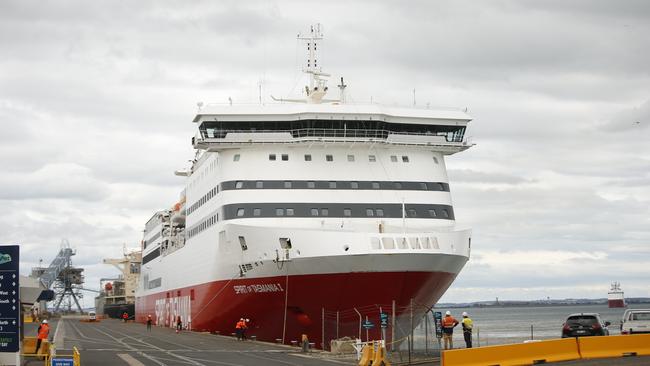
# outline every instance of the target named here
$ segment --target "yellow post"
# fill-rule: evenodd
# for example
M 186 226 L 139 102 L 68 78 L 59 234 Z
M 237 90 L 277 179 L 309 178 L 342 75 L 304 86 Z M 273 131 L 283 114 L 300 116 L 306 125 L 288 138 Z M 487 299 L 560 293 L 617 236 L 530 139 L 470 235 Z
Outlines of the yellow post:
M 360 360 L 358 364 L 358 366 L 369 366 L 373 364 L 374 352 L 374 348 L 372 344 L 367 344 L 363 347 L 362 351 L 362 355 Z
M 390 366 L 390 362 L 387 360 L 387 356 L 385 347 L 379 342 L 377 342 L 377 350 L 375 353 L 374 358 L 372 364 L 374 366 Z

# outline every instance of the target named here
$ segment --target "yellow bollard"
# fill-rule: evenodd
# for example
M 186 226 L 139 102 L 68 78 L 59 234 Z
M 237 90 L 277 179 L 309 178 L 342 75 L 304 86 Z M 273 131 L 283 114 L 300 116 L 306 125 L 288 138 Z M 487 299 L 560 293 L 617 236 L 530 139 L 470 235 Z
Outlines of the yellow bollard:
M 373 366 L 390 366 L 390 363 L 387 358 L 387 355 L 385 347 L 381 345 L 378 341 L 377 346 L 377 350 L 375 353 L 372 363 Z
M 372 344 L 367 344 L 363 347 L 362 351 L 362 355 L 360 360 L 358 364 L 358 366 L 369 366 L 373 364 L 374 350 L 374 348 Z

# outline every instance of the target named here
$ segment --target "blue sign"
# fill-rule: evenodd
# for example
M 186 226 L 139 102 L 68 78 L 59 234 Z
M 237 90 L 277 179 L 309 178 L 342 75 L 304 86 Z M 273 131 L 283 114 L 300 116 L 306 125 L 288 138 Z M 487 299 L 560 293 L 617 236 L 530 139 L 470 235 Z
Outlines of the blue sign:
M 367 320 L 363 322 L 362 325 L 365 329 L 370 329 L 374 328 L 375 324 L 370 321 Z
M 389 315 L 385 313 L 380 313 L 380 327 L 382 328 L 386 328 L 388 327 Z
M 442 312 L 434 312 L 434 321 L 436 336 L 438 338 L 442 338 Z
M 51 366 L 74 366 L 74 360 L 71 358 L 55 358 L 51 360 Z
M 0 352 L 19 352 L 19 331 L 20 321 L 19 316 L 20 312 L 19 275 L 19 245 L 6 245 L 0 247 Z

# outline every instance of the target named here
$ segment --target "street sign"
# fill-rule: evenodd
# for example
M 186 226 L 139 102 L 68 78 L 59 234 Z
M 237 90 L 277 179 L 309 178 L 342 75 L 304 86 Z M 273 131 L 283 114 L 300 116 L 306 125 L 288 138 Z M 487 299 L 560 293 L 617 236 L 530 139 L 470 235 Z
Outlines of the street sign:
M 367 320 L 363 322 L 362 325 L 365 329 L 370 329 L 374 328 L 375 324 L 370 321 Z
M 19 245 L 8 245 L 4 246 L 0 246 L 0 352 L 19 352 L 19 329 L 20 321 L 19 316 L 20 312 L 19 275 Z
M 442 338 L 442 312 L 434 312 L 434 321 L 436 337 L 438 338 Z
M 380 327 L 382 328 L 386 328 L 388 327 L 389 315 L 385 313 L 380 313 Z

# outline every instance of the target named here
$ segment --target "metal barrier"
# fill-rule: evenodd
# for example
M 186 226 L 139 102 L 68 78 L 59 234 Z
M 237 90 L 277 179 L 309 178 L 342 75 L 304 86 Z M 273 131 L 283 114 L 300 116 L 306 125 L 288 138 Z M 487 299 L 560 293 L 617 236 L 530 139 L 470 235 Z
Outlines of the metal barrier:
M 364 345 L 361 353 L 361 357 L 358 363 L 358 366 L 368 366 L 372 365 L 381 366 L 390 366 L 390 362 L 388 360 L 386 349 L 384 341 L 374 341 L 372 342 L 368 342 Z
M 81 364 L 80 354 L 77 348 L 73 347 L 71 354 L 63 354 L 57 353 L 55 348 L 51 347 L 49 353 L 45 359 L 45 366 L 80 366 Z
M 456 365 L 461 366 L 498 365 L 503 366 L 533 364 L 549 362 L 555 362 L 579 359 L 580 355 L 577 340 L 573 338 L 550 340 L 520 344 L 491 346 L 476 348 L 452 350 L 447 350 L 442 352 L 441 365 L 446 366 Z
M 620 335 L 600 337 L 582 337 L 578 339 L 578 343 L 582 358 L 588 359 L 593 358 L 607 358 L 631 356 L 645 356 L 650 355 L 650 334 L 639 334 L 635 335 Z
M 22 344 L 21 350 L 22 350 L 21 356 L 29 358 L 37 358 L 42 357 L 46 359 L 49 355 L 53 347 L 47 339 L 42 340 L 41 344 L 39 348 L 39 353 L 36 353 L 37 337 L 24 337 Z

